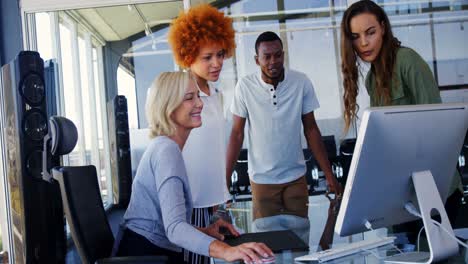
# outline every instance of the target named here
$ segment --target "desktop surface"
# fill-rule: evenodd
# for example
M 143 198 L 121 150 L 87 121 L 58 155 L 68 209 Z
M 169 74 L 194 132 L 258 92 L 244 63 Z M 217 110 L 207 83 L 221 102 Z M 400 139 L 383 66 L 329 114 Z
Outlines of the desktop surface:
M 309 196 L 309 203 L 307 204 L 308 214 L 308 218 L 303 218 L 287 212 L 287 210 L 275 212 L 271 212 L 271 215 L 253 220 L 252 201 L 242 201 L 233 203 L 227 208 L 227 212 L 233 220 L 234 225 L 243 232 L 249 233 L 285 230 L 291 230 L 309 246 L 309 251 L 293 250 L 286 250 L 279 253 L 274 253 L 276 258 L 274 263 L 318 263 L 316 262 L 295 262 L 294 259 L 311 253 L 341 246 L 366 239 L 373 239 L 392 235 L 388 230 L 384 228 L 351 236 L 341 237 L 334 232 L 336 217 L 336 212 L 334 208 L 334 202 L 330 202 L 325 195 Z M 384 263 L 384 261 L 379 259 L 369 252 L 358 253 L 331 261 L 324 263 L 351 263 L 355 264 L 366 263 Z M 371 250 L 371 251 L 381 258 L 398 254 L 398 252 L 392 245 L 388 245 Z M 468 255 L 465 249 L 460 249 L 460 253 L 456 256 L 440 263 L 468 263 Z M 405 241 L 405 237 L 398 236 L 396 244 Z M 215 259 L 213 263 L 229 263 L 221 260 Z M 421 244 L 424 245 L 425 241 L 421 238 Z M 411 248 L 411 245 L 406 245 L 406 248 Z

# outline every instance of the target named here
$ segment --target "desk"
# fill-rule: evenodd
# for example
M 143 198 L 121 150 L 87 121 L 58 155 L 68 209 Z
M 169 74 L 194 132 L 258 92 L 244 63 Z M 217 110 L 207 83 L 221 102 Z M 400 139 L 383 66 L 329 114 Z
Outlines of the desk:
M 231 217 L 235 226 L 245 232 L 259 232 L 289 229 L 293 231 L 303 240 L 308 243 L 310 252 L 320 251 L 328 246 L 335 247 L 345 243 L 349 243 L 379 236 L 388 236 L 388 231 L 384 228 L 347 237 L 341 237 L 334 233 L 335 220 L 333 216 L 333 207 L 330 206 L 330 201 L 323 195 L 309 196 L 308 211 L 308 219 L 289 214 L 282 214 L 279 212 L 275 215 L 257 219 L 253 222 L 252 201 L 242 201 L 231 204 L 227 211 Z M 342 263 L 363 264 L 384 263 L 371 253 L 359 253 L 326 263 Z M 275 255 L 276 259 L 276 263 L 295 263 L 294 258 L 304 255 L 309 254 L 309 252 L 300 252 L 285 251 Z M 394 247 L 389 245 L 371 251 L 381 257 L 389 256 L 399 253 Z M 441 263 L 468 263 L 468 255 L 465 249 L 461 247 L 459 255 L 452 258 Z M 223 261 L 215 259 L 213 263 L 227 263 Z M 421 238 L 421 244 L 425 243 L 425 238 Z M 404 240 L 405 236 L 400 238 Z

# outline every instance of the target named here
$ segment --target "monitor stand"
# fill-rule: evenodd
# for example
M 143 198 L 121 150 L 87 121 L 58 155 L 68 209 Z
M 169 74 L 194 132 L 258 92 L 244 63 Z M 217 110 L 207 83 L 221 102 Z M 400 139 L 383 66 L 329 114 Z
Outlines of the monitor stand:
M 423 222 L 426 232 L 430 252 L 413 252 L 400 254 L 387 258 L 384 262 L 391 263 L 430 263 L 444 259 L 457 254 L 458 252 L 458 243 L 443 230 L 432 222 L 431 213 L 433 210 L 438 211 L 441 218 L 441 225 L 447 229 L 452 235 L 454 234 L 433 177 L 430 171 L 422 171 L 412 173 L 412 178 Z

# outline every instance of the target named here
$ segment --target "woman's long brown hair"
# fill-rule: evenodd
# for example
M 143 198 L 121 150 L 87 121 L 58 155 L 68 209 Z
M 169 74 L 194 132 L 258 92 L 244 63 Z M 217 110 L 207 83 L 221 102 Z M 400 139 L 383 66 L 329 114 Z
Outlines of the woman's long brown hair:
M 359 107 L 356 102 L 356 98 L 358 94 L 358 82 L 359 72 L 357 62 L 357 55 L 354 49 L 352 34 L 350 26 L 350 22 L 352 18 L 360 14 L 366 13 L 373 14 L 377 20 L 384 28 L 384 32 L 381 50 L 376 59 L 372 64 L 371 69 L 376 77 L 376 95 L 383 105 L 388 105 L 391 101 L 391 81 L 393 78 L 393 70 L 396 58 L 397 51 L 400 46 L 400 41 L 394 37 L 391 28 L 388 17 L 382 8 L 371 0 L 363 0 L 352 4 L 345 12 L 341 24 L 341 52 L 342 62 L 341 66 L 343 76 L 344 96 L 343 95 L 345 110 L 344 109 L 345 129 L 346 133 L 356 117 Z

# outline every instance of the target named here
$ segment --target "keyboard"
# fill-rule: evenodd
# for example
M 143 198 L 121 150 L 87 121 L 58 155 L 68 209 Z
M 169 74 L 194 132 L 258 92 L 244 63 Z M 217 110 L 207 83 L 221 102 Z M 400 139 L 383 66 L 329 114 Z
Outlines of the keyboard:
M 295 258 L 295 261 L 313 261 L 324 262 L 354 254 L 360 252 L 389 244 L 393 244 L 396 237 L 386 237 L 382 238 L 369 239 L 365 240 L 351 243 L 340 246 L 339 247 L 326 250 Z

